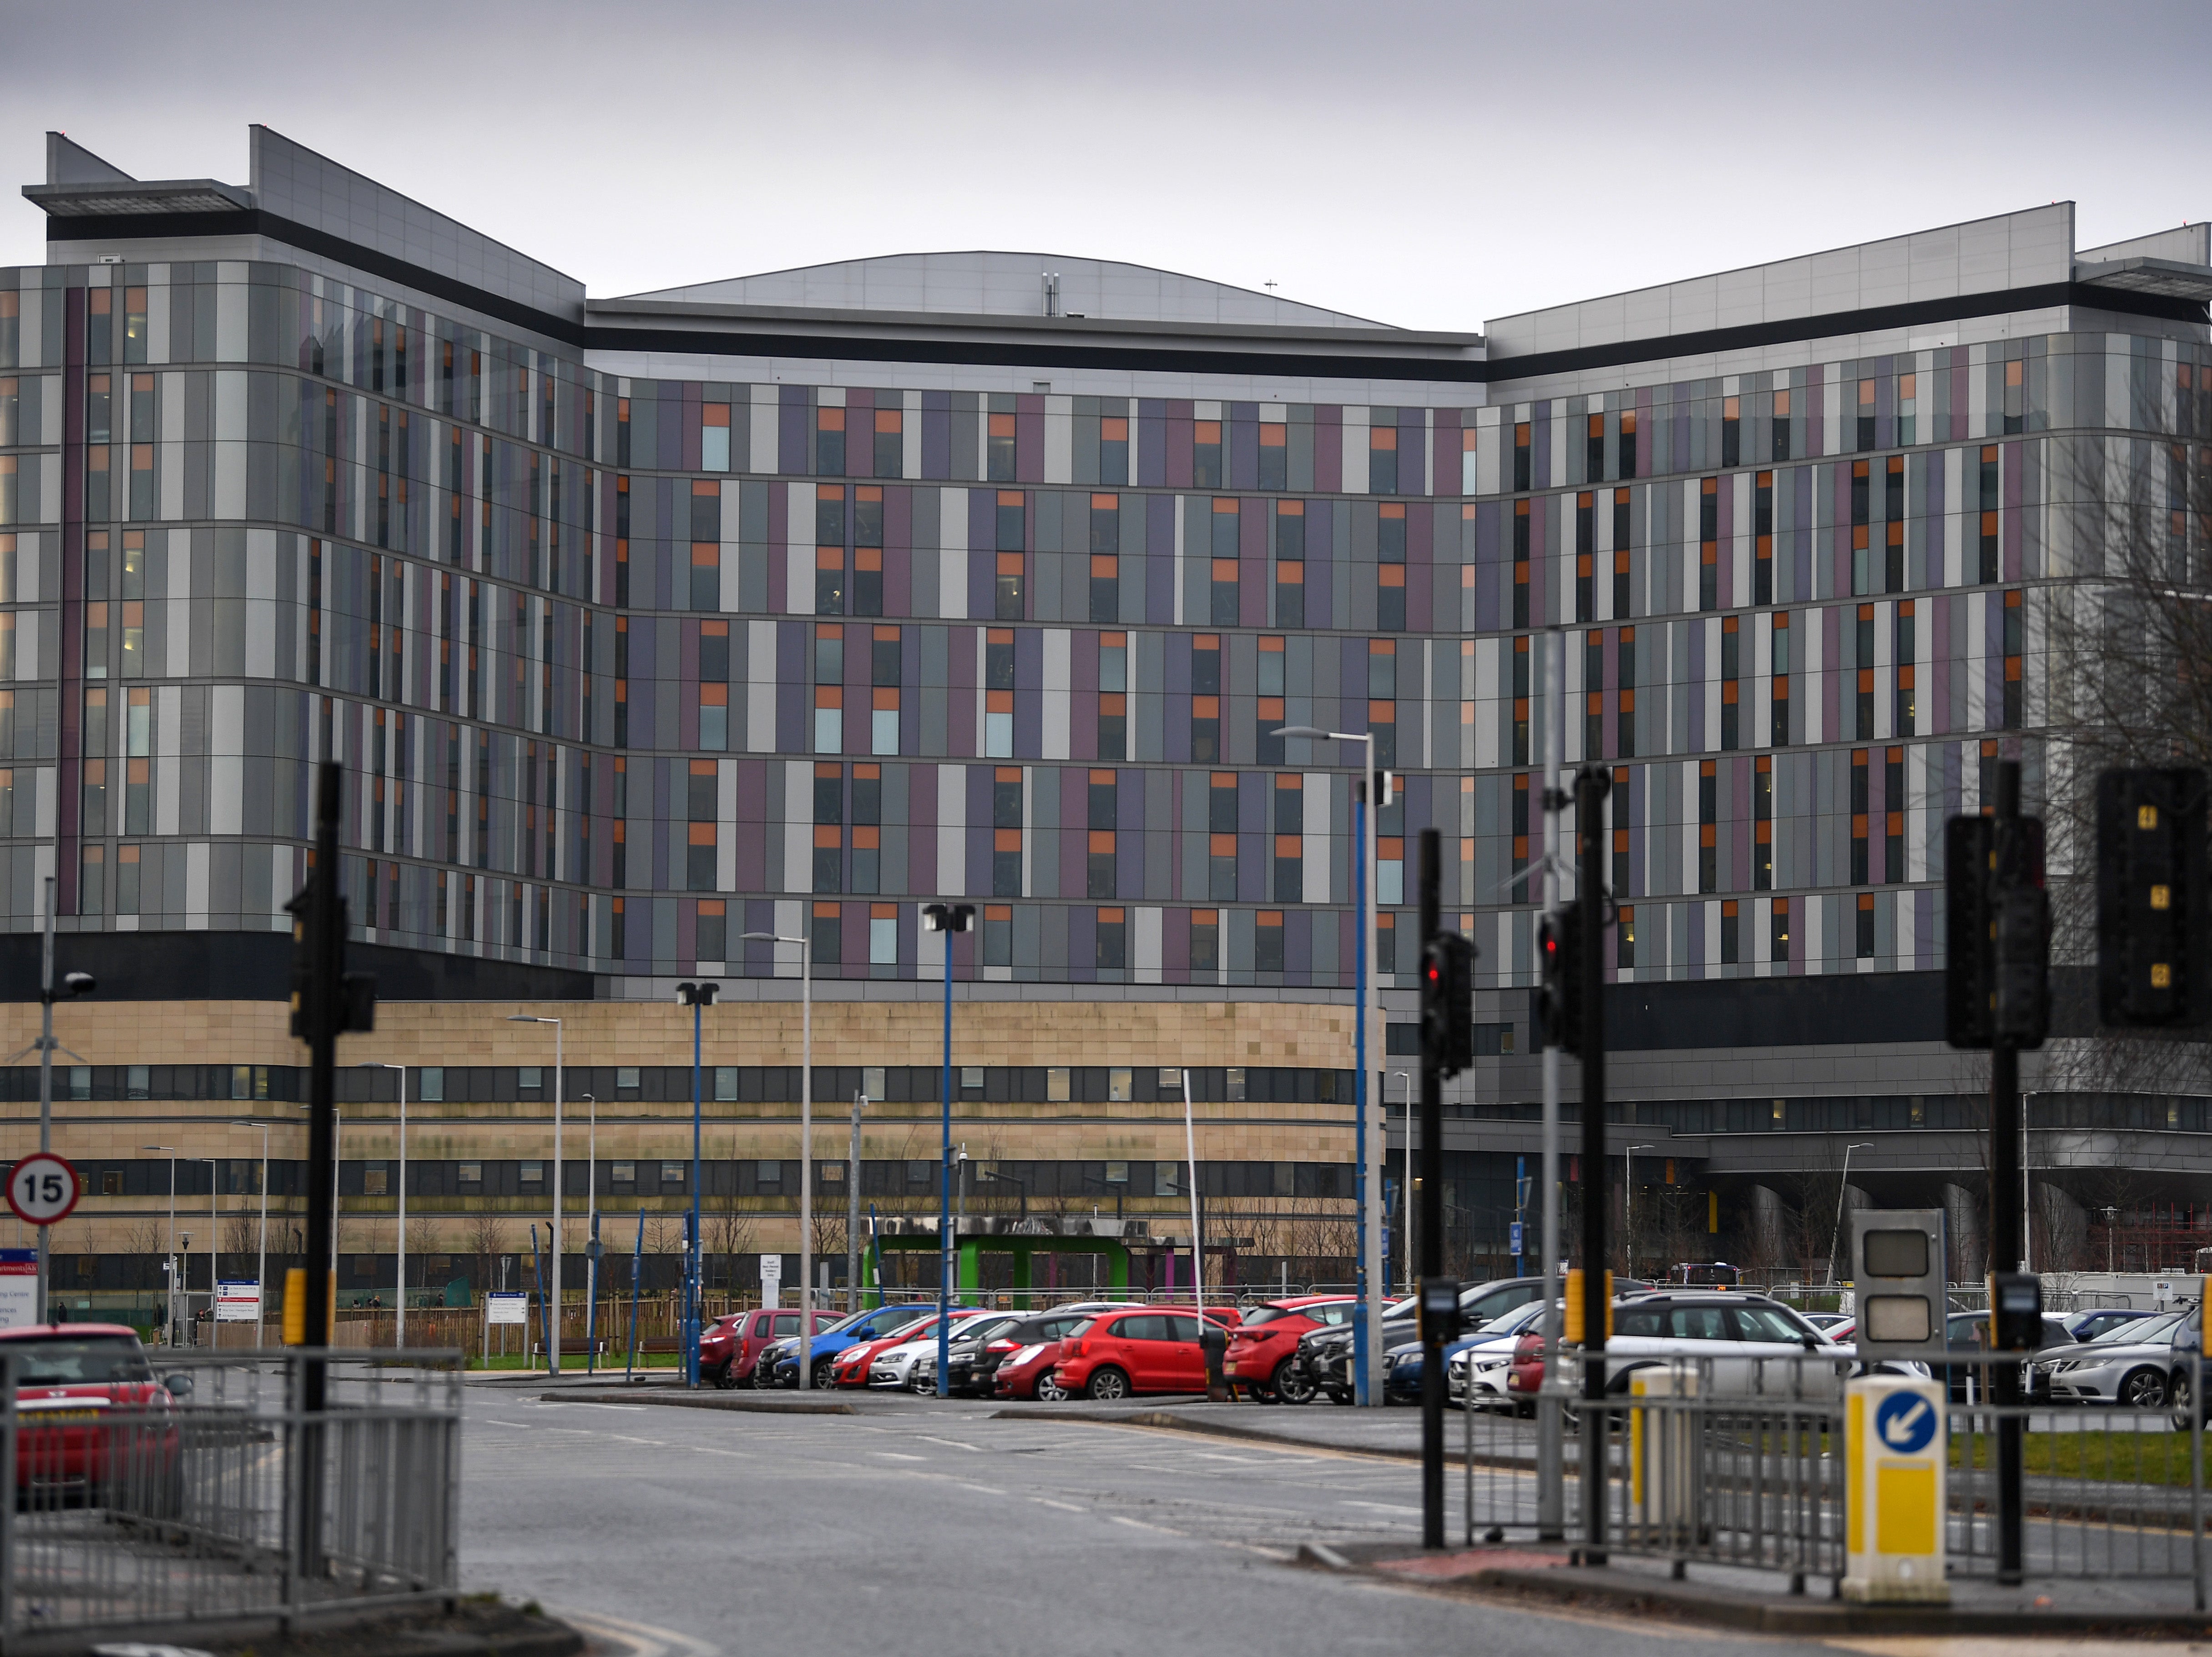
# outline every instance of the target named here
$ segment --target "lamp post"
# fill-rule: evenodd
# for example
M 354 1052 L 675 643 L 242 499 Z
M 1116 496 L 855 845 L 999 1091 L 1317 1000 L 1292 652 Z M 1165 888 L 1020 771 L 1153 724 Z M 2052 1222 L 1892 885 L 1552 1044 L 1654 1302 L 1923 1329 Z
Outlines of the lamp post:
M 1402 1085 L 1404 1139 L 1401 1199 L 1401 1242 L 1405 1254 L 1403 1282 L 1406 1294 L 1413 1294 L 1417 1278 L 1414 1263 L 1413 1233 L 1415 1213 L 1411 1197 L 1413 1187 L 1413 1132 L 1411 1076 L 1407 1071 L 1395 1072 Z
M 925 930 L 939 932 L 944 938 L 944 986 L 939 1238 L 940 1269 L 936 1379 L 937 1396 L 949 1397 L 949 1347 L 950 1313 L 957 1246 L 951 1213 L 952 985 L 954 974 L 954 934 L 969 930 L 975 913 L 973 905 L 939 901 L 922 906 L 921 917 Z
M 1626 1146 L 1624 1153 L 1624 1239 L 1628 1278 L 1635 1278 L 1635 1254 L 1636 1241 L 1633 1228 L 1633 1211 L 1632 1156 L 1638 1151 L 1656 1149 L 1651 1143 Z
M 210 1223 L 209 1229 L 210 1266 L 210 1347 L 215 1345 L 219 1292 L 218 1236 L 219 1159 L 210 1156 L 195 1156 L 188 1159 L 206 1162 L 210 1168 Z M 190 1326 L 189 1291 L 187 1288 L 186 1320 Z
M 42 1033 L 33 1044 L 40 1055 L 40 1151 L 52 1151 L 52 1055 L 58 1049 L 53 1033 L 53 1006 L 56 999 L 93 992 L 96 984 L 92 974 L 77 971 L 65 974 L 58 986 L 55 982 L 54 957 L 56 879 L 49 875 L 44 882 L 41 983 Z M 51 1227 L 37 1227 L 36 1300 L 34 1322 L 49 1322 L 49 1244 Z
M 270 1125 L 264 1122 L 234 1120 L 233 1126 L 258 1129 L 262 1135 L 260 1186 L 261 1207 L 257 1266 L 257 1346 L 264 1344 L 265 1338 L 266 1278 L 265 1272 L 268 1211 L 268 1153 Z
M 1848 1177 L 1850 1156 L 1856 1150 L 1874 1148 L 1872 1142 L 1846 1144 L 1842 1176 L 1839 1187 L 1836 1221 L 1832 1234 L 1831 1247 L 1828 1259 L 1831 1284 L 1837 1282 L 1836 1251 L 1839 1239 L 1841 1220 L 1848 1192 Z
M 395 1327 L 395 1349 L 404 1348 L 405 1296 L 407 1291 L 405 1263 L 406 1181 L 406 1076 L 404 1065 L 374 1061 L 362 1061 L 358 1067 L 391 1070 L 398 1073 L 399 1118 L 397 1227 L 398 1296 Z
M 800 982 L 802 1011 L 800 1229 L 801 1277 L 798 1296 L 799 1328 L 795 1385 L 803 1391 L 811 1387 L 811 1342 L 814 1332 L 810 1316 L 812 1263 L 811 1229 L 811 938 L 804 934 L 794 937 L 767 932 L 741 933 L 741 940 L 797 944 L 800 950 Z
M 1359 1243 L 1358 1274 L 1361 1314 L 1354 1320 L 1355 1387 L 1358 1404 L 1380 1405 L 1384 1400 L 1379 1333 L 1382 1321 L 1380 1242 L 1380 1156 L 1370 1161 L 1367 1150 L 1370 1077 L 1368 1059 L 1370 1009 L 1377 1031 L 1382 1029 L 1376 980 L 1376 816 L 1379 804 L 1374 733 L 1337 733 L 1306 725 L 1274 729 L 1273 736 L 1319 741 L 1358 742 L 1365 744 L 1361 797 L 1354 802 L 1359 822 L 1360 855 L 1354 870 L 1360 941 L 1357 970 L 1355 1035 L 1355 1176 Z
M 682 1334 L 684 1385 L 696 1389 L 699 1382 L 698 1356 L 702 1259 L 701 1205 L 702 1094 L 702 1033 L 703 1008 L 713 1004 L 719 991 L 718 982 L 685 982 L 677 985 L 677 1004 L 690 1006 L 694 1012 L 693 1089 L 694 1095 L 694 1145 Z
M 165 1266 L 167 1280 L 167 1306 L 165 1323 L 168 1344 L 174 1345 L 177 1272 L 175 1253 L 175 1168 L 177 1148 L 148 1144 L 142 1150 L 168 1154 L 169 1159 L 169 1204 Z
M 596 1211 L 596 1097 L 588 1092 L 584 1096 L 589 1108 L 589 1126 L 587 1142 L 587 1240 L 586 1375 L 595 1372 L 596 1348 L 596 1304 L 597 1275 L 600 1250 Z
M 547 1331 L 549 1376 L 560 1374 L 562 1179 L 562 1100 L 564 1027 L 561 1017 L 525 1014 L 510 1015 L 508 1021 L 553 1025 L 556 1032 L 556 1056 L 555 1079 L 554 1168 L 550 1235 L 550 1313 Z

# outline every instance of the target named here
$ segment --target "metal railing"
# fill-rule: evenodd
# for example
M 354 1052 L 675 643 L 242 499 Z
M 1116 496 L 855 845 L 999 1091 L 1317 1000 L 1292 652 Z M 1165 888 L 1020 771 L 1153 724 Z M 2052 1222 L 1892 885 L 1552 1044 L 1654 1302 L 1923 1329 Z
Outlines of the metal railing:
M 1638 1392 L 1613 1393 L 1602 1405 L 1554 1393 L 1528 1399 L 1486 1387 L 1479 1369 L 1462 1431 L 1465 1541 L 1589 1545 L 1583 1454 L 1593 1419 L 1604 1422 L 1603 1553 L 1666 1559 L 1680 1575 L 1690 1563 L 1759 1568 L 1788 1575 L 1794 1593 L 1812 1579 L 1841 1580 L 1845 1569 L 1846 1488 L 1842 1400 L 1850 1363 L 1810 1357 L 1664 1362 L 1631 1372 Z M 1948 1485 L 1946 1539 L 1952 1576 L 1996 1577 L 2001 1571 L 1998 1441 L 2004 1423 L 2015 1422 L 2023 1443 L 2021 1569 L 2027 1579 L 2127 1578 L 2194 1581 L 2202 1597 L 2207 1563 L 2203 1411 L 2189 1408 L 1988 1403 L 1992 1373 L 2029 1367 L 2021 1357 L 1960 1351 L 1934 1368 L 1948 1394 Z M 2210 1363 L 2177 1353 L 2191 1398 L 2202 1399 Z M 1543 1411 L 1558 1411 L 1558 1452 L 1546 1465 Z M 1466 1367 L 1452 1371 L 1454 1401 L 1465 1398 Z
M 37 1371 L 18 1383 L 25 1359 L 0 1349 L 0 1478 L 14 1487 L 15 1500 L 0 1502 L 0 1646 L 19 1648 L 51 1631 L 302 1618 L 337 1605 L 398 1604 L 450 1595 L 457 1585 L 457 1498 L 461 1380 L 459 1352 L 153 1352 L 157 1379 L 58 1392 Z M 321 1409 L 304 1408 L 306 1371 L 322 1358 L 326 1387 Z

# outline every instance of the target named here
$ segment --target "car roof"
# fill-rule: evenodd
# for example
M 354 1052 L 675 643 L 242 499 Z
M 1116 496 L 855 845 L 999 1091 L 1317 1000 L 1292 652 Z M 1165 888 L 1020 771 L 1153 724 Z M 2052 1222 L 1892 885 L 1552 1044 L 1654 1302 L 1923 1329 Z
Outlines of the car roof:
M 0 1341 L 21 1341 L 49 1338 L 56 1336 L 72 1337 L 83 1335 L 124 1336 L 138 1338 L 138 1331 L 128 1325 L 92 1323 L 70 1323 L 22 1326 L 0 1330 Z

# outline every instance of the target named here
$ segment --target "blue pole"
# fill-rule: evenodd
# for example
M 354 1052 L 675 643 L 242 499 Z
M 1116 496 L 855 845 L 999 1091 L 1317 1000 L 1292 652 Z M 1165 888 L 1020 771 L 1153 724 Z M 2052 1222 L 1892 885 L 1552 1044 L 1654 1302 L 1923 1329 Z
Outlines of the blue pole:
M 600 1216 L 595 1211 L 592 1217 L 589 1247 L 590 1273 L 590 1289 L 587 1302 L 587 1375 L 595 1372 L 596 1344 L 596 1291 L 600 1255 L 599 1229 Z
M 695 1389 L 699 1382 L 698 1351 L 700 1306 L 702 1130 L 701 1040 L 702 1003 L 694 998 L 694 1151 L 686 1266 L 684 1362 L 685 1385 Z
M 1526 1275 L 1525 1262 L 1527 1247 L 1524 1217 L 1524 1195 L 1527 1180 L 1525 1156 L 1516 1156 L 1515 1223 L 1522 1225 L 1521 1248 L 1515 1253 L 1515 1276 L 1518 1278 Z
M 1352 865 L 1356 915 L 1355 970 L 1358 1011 L 1355 1024 L 1355 1242 L 1357 1305 L 1353 1317 L 1355 1400 L 1360 1407 L 1370 1404 L 1368 1373 L 1370 1332 L 1366 1321 L 1368 1288 L 1365 1238 L 1367 1225 L 1366 1190 L 1368 1091 L 1367 1029 L 1369 963 L 1366 950 L 1368 930 L 1364 847 L 1366 844 L 1365 815 L 1370 804 L 1362 798 L 1354 798 Z
M 955 1246 L 951 1232 L 951 1085 L 953 934 L 949 926 L 942 934 L 945 950 L 941 1150 L 940 1160 L 940 1281 L 937 1334 L 936 1395 L 940 1398 L 949 1397 L 949 1317 Z

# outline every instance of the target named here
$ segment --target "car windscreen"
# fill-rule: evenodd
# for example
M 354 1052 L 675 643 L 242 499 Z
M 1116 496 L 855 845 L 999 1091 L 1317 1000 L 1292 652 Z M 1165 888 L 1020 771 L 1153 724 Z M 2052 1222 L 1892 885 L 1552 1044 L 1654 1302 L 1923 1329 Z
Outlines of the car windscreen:
M 954 1341 L 961 1343 L 973 1343 L 988 1341 L 1013 1328 L 1020 1320 L 1010 1317 L 975 1319 L 957 1325 L 952 1332 Z
M 1285 1318 L 1299 1315 L 1296 1309 L 1270 1306 L 1263 1306 L 1253 1309 L 1243 1317 L 1240 1326 L 1246 1328 L 1258 1327 Z
M 1067 1331 L 1065 1338 L 1073 1338 L 1080 1337 L 1087 1333 L 1094 1327 L 1097 1321 L 1097 1318 L 1085 1318 Z
M 1782 1308 L 1745 1302 L 1732 1306 L 1743 1340 L 1800 1343 L 1809 1331 Z
M 20 1386 L 53 1386 L 143 1382 L 152 1381 L 151 1370 L 139 1343 L 130 1336 L 11 1339 L 3 1347 L 13 1361 Z
M 1480 1332 L 1486 1338 L 1515 1333 L 1537 1321 L 1544 1310 L 1541 1298 L 1525 1303 L 1486 1324 Z
M 2094 1337 L 2094 1343 L 2131 1343 L 2160 1338 L 2169 1333 L 2173 1325 L 2179 1321 L 2181 1314 L 2148 1315 L 2117 1325 Z

